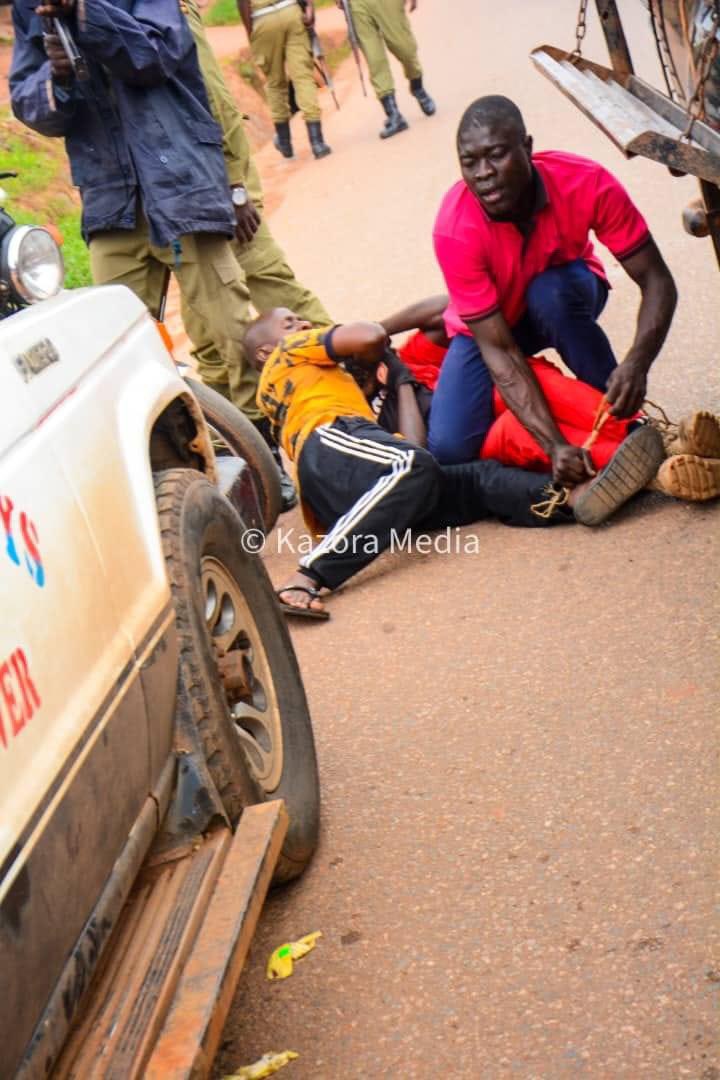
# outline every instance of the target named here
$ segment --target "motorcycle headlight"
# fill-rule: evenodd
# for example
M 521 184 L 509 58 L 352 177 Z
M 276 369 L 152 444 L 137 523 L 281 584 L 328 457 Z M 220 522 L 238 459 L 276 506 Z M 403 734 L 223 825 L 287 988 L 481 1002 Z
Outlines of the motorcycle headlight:
M 64 278 L 64 265 L 60 248 L 50 234 L 44 228 L 33 226 L 16 226 L 4 239 L 2 257 L 2 277 L 8 282 L 19 301 L 30 304 L 52 297 L 62 289 Z

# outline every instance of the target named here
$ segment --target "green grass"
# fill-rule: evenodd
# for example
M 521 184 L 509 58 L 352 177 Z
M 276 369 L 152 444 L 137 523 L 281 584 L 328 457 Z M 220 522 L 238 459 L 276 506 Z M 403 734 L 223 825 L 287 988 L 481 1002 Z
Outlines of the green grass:
M 7 141 L 3 140 L 3 171 L 14 171 L 20 174 L 23 190 L 30 192 L 35 192 L 48 187 L 57 174 L 59 166 L 53 155 L 44 153 L 28 143 L 19 135 L 10 137 Z M 20 180 L 6 180 L 7 185 L 17 186 Z
M 62 250 L 66 269 L 66 287 L 71 288 L 91 284 L 88 252 L 80 231 L 80 208 L 61 188 L 60 192 L 53 186 L 64 170 L 64 148 L 60 141 L 41 141 L 29 134 L 26 139 L 22 132 L 5 137 L 5 132 L 11 125 L 1 124 L 0 129 L 3 171 L 15 171 L 20 174 L 17 178 L 2 180 L 1 185 L 8 195 L 5 208 L 18 224 L 55 224 L 65 238 Z
M 208 26 L 228 25 L 240 23 L 240 18 L 237 6 L 236 0 L 215 0 L 203 17 L 203 22 Z

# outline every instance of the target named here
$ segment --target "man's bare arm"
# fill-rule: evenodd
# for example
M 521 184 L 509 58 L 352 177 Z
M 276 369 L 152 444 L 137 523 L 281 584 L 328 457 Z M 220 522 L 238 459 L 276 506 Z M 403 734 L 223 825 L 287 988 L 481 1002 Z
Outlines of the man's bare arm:
M 568 443 L 559 430 L 552 416 L 546 400 L 525 355 L 518 346 L 503 315 L 499 312 L 481 320 L 474 320 L 467 323 L 498 390 L 509 408 L 551 458 L 554 481 L 562 484 L 573 485 L 582 482 L 594 473 L 589 455 L 582 449 Z
M 252 22 L 251 5 L 250 0 L 237 0 L 238 11 L 246 31 L 249 42 L 251 37 L 252 29 Z
M 383 357 L 387 340 L 385 328 L 376 322 L 357 322 L 337 326 L 332 333 L 332 350 L 338 357 L 351 357 L 371 363 L 379 361 Z
M 677 301 L 677 291 L 672 276 L 652 238 L 637 253 L 622 261 L 623 268 L 642 291 L 634 341 L 625 358 L 608 379 L 607 396 L 613 414 L 622 418 L 630 417 L 640 408 L 646 395 L 647 375 L 665 340 L 671 324 Z
M 411 383 L 403 383 L 397 387 L 398 417 L 398 425 L 399 433 L 416 446 L 425 448 L 427 440 L 427 429 L 419 409 L 414 388 Z
M 408 306 L 380 321 L 389 336 L 411 330 L 419 329 L 421 330 L 441 328 L 443 324 L 442 318 L 449 301 L 446 293 L 424 299 Z

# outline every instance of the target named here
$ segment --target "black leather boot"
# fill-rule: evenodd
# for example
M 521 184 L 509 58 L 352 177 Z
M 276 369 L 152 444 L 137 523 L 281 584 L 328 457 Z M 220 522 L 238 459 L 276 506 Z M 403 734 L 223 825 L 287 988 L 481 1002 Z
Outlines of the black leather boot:
M 386 139 L 400 133 L 408 128 L 408 123 L 399 111 L 396 102 L 394 93 L 389 93 L 382 98 L 381 102 L 387 117 L 383 130 L 379 133 L 381 139 Z
M 307 121 L 306 124 L 310 143 L 313 155 L 317 159 L 327 156 L 332 152 L 331 148 L 326 144 L 324 140 L 320 121 Z
M 273 141 L 275 147 L 286 159 L 292 159 L 294 156 L 291 138 L 289 121 L 278 123 L 275 124 L 276 134 Z
M 424 114 L 431 117 L 436 111 L 436 105 L 434 101 L 423 87 L 422 77 L 418 77 L 410 80 L 410 91 L 417 100 Z

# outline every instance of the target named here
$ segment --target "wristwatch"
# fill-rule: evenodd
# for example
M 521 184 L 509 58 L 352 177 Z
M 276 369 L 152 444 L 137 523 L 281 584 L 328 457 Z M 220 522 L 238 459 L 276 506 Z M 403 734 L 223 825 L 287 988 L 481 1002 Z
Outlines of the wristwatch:
M 238 207 L 242 207 L 246 206 L 249 200 L 248 192 L 244 186 L 240 185 L 239 186 L 233 187 L 231 191 L 231 200 L 234 206 Z

